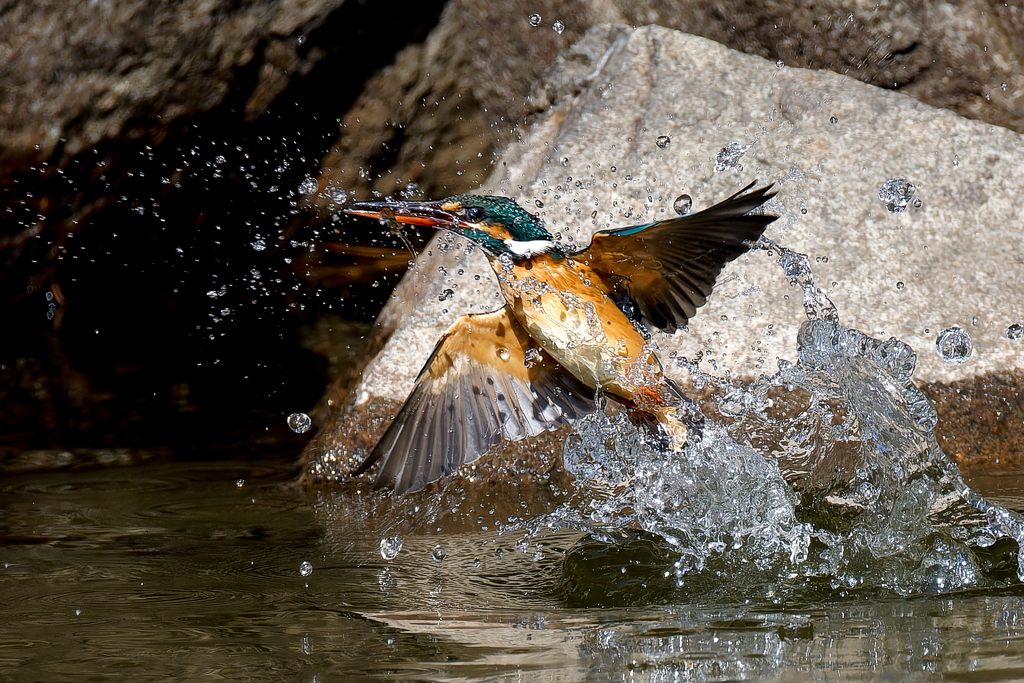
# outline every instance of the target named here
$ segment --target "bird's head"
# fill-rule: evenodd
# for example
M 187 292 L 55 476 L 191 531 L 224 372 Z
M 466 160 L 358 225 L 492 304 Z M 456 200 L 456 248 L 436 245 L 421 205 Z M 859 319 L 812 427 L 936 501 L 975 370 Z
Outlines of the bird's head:
M 478 244 L 492 257 L 497 258 L 506 255 L 515 260 L 554 250 L 555 246 L 552 237 L 538 217 L 527 212 L 513 200 L 503 197 L 463 194 L 432 202 L 412 202 L 394 201 L 349 203 L 342 208 L 346 213 L 386 220 L 391 213 L 398 223 L 442 228 L 465 237 Z

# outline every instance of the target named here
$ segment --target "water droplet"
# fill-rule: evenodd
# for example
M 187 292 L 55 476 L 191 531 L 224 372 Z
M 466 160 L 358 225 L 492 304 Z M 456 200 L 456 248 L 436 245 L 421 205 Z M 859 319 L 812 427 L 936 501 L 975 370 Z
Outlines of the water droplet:
M 80 609 L 74 609 L 73 612 L 74 616 L 79 616 L 82 614 L 82 610 Z
M 341 204 L 347 201 L 348 197 L 347 191 L 339 187 L 332 186 L 325 189 L 325 193 L 328 199 L 334 203 Z
M 738 142 L 732 142 L 717 153 L 715 157 L 714 173 L 718 173 L 737 166 L 740 159 L 747 150 L 749 150 L 751 145 L 744 145 Z
M 565 24 L 561 20 L 557 20 L 552 24 L 552 28 L 558 35 L 562 34 L 565 29 Z
M 954 155 L 953 161 L 952 164 L 954 168 L 958 168 L 960 166 L 960 162 L 958 156 L 959 155 Z
M 671 141 L 669 136 L 662 135 L 657 137 L 656 142 L 657 146 L 662 149 L 666 149 L 670 145 Z
M 256 251 L 264 251 L 266 248 L 266 243 L 261 239 L 255 239 L 251 244 L 252 248 Z
M 299 572 L 302 577 L 307 577 L 313 573 L 313 567 L 311 563 L 307 561 L 303 561 L 300 565 Z
M 936 339 L 936 349 L 940 356 L 947 362 L 955 364 L 963 364 L 969 359 L 973 351 L 973 345 L 969 335 L 964 329 L 957 327 L 951 327 L 940 332 Z
M 912 205 L 916 208 L 920 208 L 922 205 L 922 200 L 918 198 L 913 200 Z
M 1006 329 L 1005 334 L 1007 339 L 1016 341 L 1024 337 L 1024 324 L 1016 323 L 1011 325 Z
M 244 486 L 245 480 L 240 478 L 236 482 L 236 487 L 241 488 Z
M 916 190 L 916 186 L 905 178 L 901 177 L 894 177 L 886 181 L 879 190 L 879 198 L 883 203 L 888 211 L 892 213 L 899 213 L 904 211 Z
M 782 59 L 778 59 L 776 62 L 776 68 L 781 69 L 785 67 L 785 63 Z
M 685 193 L 678 196 L 673 203 L 673 210 L 679 215 L 686 215 L 691 211 L 693 203 L 691 196 Z
M 431 555 L 434 560 L 440 562 L 444 560 L 447 556 L 447 552 L 445 548 L 440 545 L 436 545 L 432 550 Z
M 303 433 L 309 430 L 312 424 L 311 419 L 307 414 L 299 412 L 290 414 L 287 419 L 288 427 L 296 433 Z
M 505 361 L 509 360 L 510 356 L 510 352 L 507 348 L 503 347 L 498 347 L 496 351 L 497 355 L 501 360 Z
M 381 539 L 379 548 L 382 558 L 386 560 L 392 560 L 399 554 L 402 548 L 403 542 L 401 538 L 397 536 L 390 536 Z
M 905 287 L 905 283 L 901 281 L 897 281 L 896 286 L 897 290 L 903 290 Z
M 217 164 L 222 164 L 226 162 L 226 158 L 222 155 L 217 155 L 214 160 Z
M 837 124 L 838 122 L 838 118 L 835 116 L 831 116 L 829 119 L 830 123 L 833 124 Z
M 563 166 L 568 166 L 569 164 L 569 158 L 567 157 L 562 157 L 559 163 Z
M 538 199 L 536 200 L 535 201 L 535 205 L 539 208 L 543 208 L 544 204 L 542 200 Z
M 451 299 L 454 295 L 454 291 L 451 289 L 444 289 L 438 296 L 438 300 L 443 302 Z
M 316 193 L 318 189 L 318 184 L 316 179 L 312 177 L 308 177 L 303 180 L 298 189 L 300 194 L 309 195 Z
M 528 20 L 529 24 L 533 27 L 539 26 L 542 20 L 541 15 L 537 13 L 533 13 L 529 15 Z

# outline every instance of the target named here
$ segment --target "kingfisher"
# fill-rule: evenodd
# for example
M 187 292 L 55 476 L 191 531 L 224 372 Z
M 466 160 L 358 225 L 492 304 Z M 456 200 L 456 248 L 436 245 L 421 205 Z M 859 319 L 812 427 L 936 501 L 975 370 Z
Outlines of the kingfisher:
M 392 486 L 398 494 L 415 491 L 474 461 L 505 440 L 516 440 L 568 425 L 596 409 L 599 395 L 623 404 L 630 418 L 670 450 L 680 450 L 687 442 L 687 425 L 697 413 L 678 385 L 666 376 L 649 334 L 650 327 L 672 334 L 685 324 L 707 300 L 724 265 L 746 252 L 777 216 L 754 212 L 776 194 L 770 185 L 756 189 L 753 182 L 725 200 L 702 211 L 652 223 L 596 232 L 587 248 L 574 250 L 556 241 L 541 219 L 507 197 L 462 194 L 438 201 L 385 201 L 348 203 L 342 210 L 353 215 L 374 218 L 390 224 L 428 226 L 450 231 L 480 246 L 496 275 L 506 304 L 496 311 L 461 316 L 442 335 L 416 379 L 413 390 L 369 456 L 351 473 L 358 476 L 380 462 L 373 489 Z

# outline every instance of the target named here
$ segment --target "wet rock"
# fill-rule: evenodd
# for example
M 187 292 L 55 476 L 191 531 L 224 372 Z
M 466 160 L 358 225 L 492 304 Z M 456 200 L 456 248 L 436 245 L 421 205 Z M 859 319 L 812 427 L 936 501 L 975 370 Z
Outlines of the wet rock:
M 1024 121 L 1024 9 L 994 2 L 956 4 L 911 1 L 880 4 L 868 3 L 761 4 L 732 0 L 710 4 L 691 0 L 605 0 L 590 2 L 451 0 L 437 28 L 424 44 L 410 47 L 368 83 L 356 105 L 346 114 L 334 151 L 324 160 L 322 185 L 339 185 L 365 198 L 372 191 L 395 196 L 411 181 L 424 196 L 449 195 L 476 187 L 491 167 L 493 152 L 510 140 L 515 122 L 545 110 L 547 99 L 532 86 L 561 53 L 587 30 L 600 23 L 655 24 L 708 38 L 738 50 L 796 67 L 831 70 L 883 88 L 898 89 L 926 103 L 1021 132 Z M 322 213 L 328 207 L 322 196 L 316 203 Z M 556 20 L 565 26 L 561 33 L 551 30 Z
M 568 70 L 548 78 L 550 108 L 506 148 L 484 191 L 516 197 L 529 208 L 542 199 L 541 215 L 552 232 L 585 244 L 593 231 L 673 217 L 673 201 L 682 191 L 692 196 L 696 212 L 752 181 L 776 183 L 780 194 L 767 208 L 781 216 L 766 233 L 771 239 L 810 256 L 815 277 L 838 308 L 841 321 L 879 339 L 896 336 L 918 350 L 917 380 L 943 384 L 1024 368 L 1020 345 L 1004 335 L 1009 324 L 1024 317 L 1024 283 L 1010 275 L 1024 250 L 1021 234 L 1004 228 L 1021 222 L 1017 190 L 1024 181 L 1024 138 L 1008 130 L 981 123 L 829 72 L 793 69 L 698 38 L 659 28 L 630 29 L 602 27 L 590 33 L 561 60 Z M 491 270 L 478 250 L 467 257 L 457 244 L 435 241 L 400 285 L 378 321 L 379 340 L 390 339 L 367 366 L 341 419 L 312 450 L 321 475 L 345 470 L 345 432 L 369 407 L 405 394 L 442 331 L 463 313 L 492 309 L 501 304 Z M 772 254 L 757 250 L 740 258 L 722 274 L 716 292 L 684 333 L 655 336 L 669 373 L 685 381 L 685 373 L 669 359 L 703 357 L 703 371 L 745 377 L 773 371 L 779 358 L 795 360 L 797 327 L 805 317 L 800 290 L 791 286 Z M 936 335 L 956 325 L 972 338 L 973 354 L 962 364 L 947 363 L 936 351 Z M 892 212 L 879 197 L 880 188 L 893 177 L 906 177 L 915 187 L 914 199 L 902 213 Z M 597 68 L 572 70 L 587 55 L 600 55 Z M 735 142 L 737 150 L 724 165 L 721 153 Z M 660 135 L 670 135 L 673 143 L 663 150 L 656 142 Z M 439 301 L 438 291 L 453 289 L 455 296 Z
M 304 74 L 323 57 L 323 49 L 303 47 L 303 35 L 317 27 L 344 0 L 258 0 L 241 4 L 222 0 L 191 0 L 171 4 L 141 0 L 120 0 L 98 3 L 13 1 L 0 13 L 0 55 L 4 84 L 0 96 L 0 177 L 34 163 L 50 160 L 60 163 L 104 140 L 157 134 L 176 117 L 209 109 L 223 102 L 237 82 L 238 70 L 257 59 L 259 70 L 252 92 L 243 93 L 246 114 L 258 117 L 295 74 Z

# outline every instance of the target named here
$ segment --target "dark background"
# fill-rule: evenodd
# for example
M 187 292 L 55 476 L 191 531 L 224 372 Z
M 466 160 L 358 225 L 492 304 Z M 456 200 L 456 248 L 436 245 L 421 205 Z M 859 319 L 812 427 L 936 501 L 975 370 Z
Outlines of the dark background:
M 307 348 L 315 343 L 314 321 L 328 314 L 359 323 L 373 320 L 400 274 L 369 266 L 355 276 L 322 277 L 352 261 L 322 248 L 350 230 L 350 223 L 298 208 L 302 180 L 320 175 L 320 161 L 336 137 L 339 117 L 350 107 L 368 78 L 408 43 L 422 41 L 439 17 L 442 2 L 411 3 L 398 16 L 389 3 L 346 3 L 306 38 L 328 53 L 309 74 L 294 78 L 260 118 L 246 122 L 243 97 L 236 94 L 214 109 L 178 119 L 155 141 L 152 136 L 105 142 L 58 167 L 56 158 L 16 174 L 0 190 L 0 355 L 0 458 L 26 449 L 170 446 L 176 456 L 297 454 L 310 435 L 295 435 L 284 426 L 287 414 L 311 410 L 328 383 L 328 360 Z M 261 63 L 257 59 L 236 72 L 235 93 L 249 93 Z M 381 235 L 353 233 L 347 243 L 399 248 L 383 231 Z

